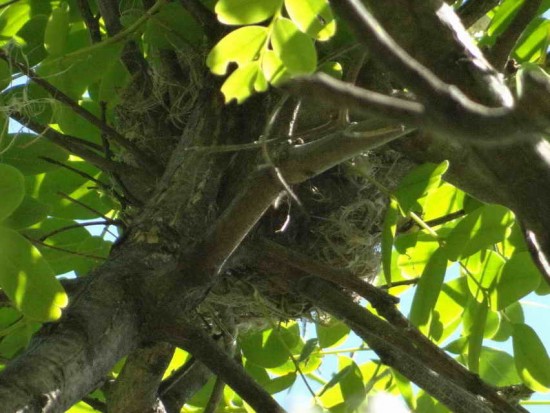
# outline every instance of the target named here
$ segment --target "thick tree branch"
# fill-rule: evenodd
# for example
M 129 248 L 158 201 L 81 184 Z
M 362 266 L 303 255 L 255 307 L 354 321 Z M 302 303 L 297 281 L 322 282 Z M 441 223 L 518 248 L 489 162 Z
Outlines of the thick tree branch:
M 110 413 L 130 413 L 161 412 L 161 408 L 155 408 L 158 404 L 158 388 L 165 371 L 169 364 L 174 352 L 173 346 L 165 343 L 156 343 L 142 346 L 129 355 L 122 370 L 118 376 L 115 383 L 109 388 L 107 400 Z
M 273 413 L 281 413 L 285 411 L 271 396 L 271 395 L 249 376 L 241 365 L 237 363 L 201 328 L 188 321 L 179 320 L 178 324 L 166 326 L 159 325 L 157 332 L 162 339 L 186 350 L 203 363 L 214 373 L 230 386 L 244 400 L 258 412 Z

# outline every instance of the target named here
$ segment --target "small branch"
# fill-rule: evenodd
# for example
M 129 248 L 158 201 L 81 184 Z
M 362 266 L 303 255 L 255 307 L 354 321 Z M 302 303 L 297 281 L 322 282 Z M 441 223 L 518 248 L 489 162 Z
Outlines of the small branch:
M 105 261 L 107 257 L 102 257 L 90 254 L 82 253 L 74 251 L 69 250 L 64 248 L 55 246 L 53 245 L 47 244 L 43 242 L 23 235 L 24 237 L 32 243 L 55 250 L 59 251 L 78 256 L 80 256 L 97 260 L 101 261 Z
M 11 118 L 19 122 L 41 136 L 71 153 L 89 162 L 100 170 L 108 172 L 123 171 L 129 167 L 123 164 L 108 160 L 88 148 L 93 145 L 81 139 L 63 134 L 53 129 L 48 126 L 44 126 L 36 122 L 19 112 L 12 111 L 8 114 Z
M 43 242 L 47 239 L 62 232 L 69 230 L 88 226 L 101 225 L 109 226 L 110 225 L 120 225 L 122 221 L 116 220 L 109 220 L 105 221 L 91 221 L 73 224 L 62 227 L 48 233 L 47 233 L 39 238 L 38 239 L 39 242 Z
M 110 221 L 110 218 L 106 216 L 97 210 L 72 197 L 58 190 L 57 194 L 70 201 L 75 204 L 76 204 L 93 213 L 104 219 L 106 221 Z
M 55 99 L 67 106 L 78 115 L 95 126 L 101 131 L 106 134 L 116 143 L 134 155 L 141 166 L 160 175 L 161 167 L 133 143 L 113 128 L 107 124 L 83 107 L 70 97 L 47 81 L 38 75 L 30 68 L 24 64 L 16 61 L 9 56 L 4 49 L 0 49 L 0 58 L 18 68 L 34 82 L 45 90 Z
M 284 409 L 255 381 L 251 378 L 241 365 L 231 357 L 201 328 L 185 320 L 178 320 L 177 324 L 172 322 L 170 326 L 162 325 L 156 326 L 155 334 L 159 334 L 160 338 L 186 350 L 203 363 L 234 390 L 245 401 L 256 411 L 264 413 L 284 413 Z
M 96 410 L 103 413 L 107 413 L 107 407 L 106 403 L 92 397 L 83 397 L 82 401 L 87 404 L 95 410 Z
M 111 190 L 112 188 L 108 185 L 92 176 L 89 174 L 71 166 L 64 163 L 45 156 L 39 156 L 39 158 L 51 164 L 59 166 L 72 172 L 90 181 L 96 183 L 100 187 L 106 190 Z
M 207 383 L 208 379 L 212 376 L 212 372 L 202 363 L 192 356 L 186 363 L 175 372 L 166 380 L 162 382 L 159 388 L 159 396 L 168 413 L 179 413 L 183 405 L 197 392 Z
M 528 24 L 538 15 L 539 10 L 542 0 L 525 0 L 516 15 L 506 29 L 500 35 L 491 49 L 488 56 L 489 59 L 494 66 L 501 71 L 504 69 L 510 55 Z
M 88 29 L 92 43 L 98 43 L 102 41 L 99 23 L 99 18 L 94 16 L 90 8 L 88 0 L 78 0 L 78 4 L 80 11 L 80 13 L 86 26 Z
M 457 13 L 465 27 L 470 27 L 491 10 L 497 6 L 502 0 L 469 0 L 458 9 Z
M 214 386 L 212 392 L 204 409 L 203 413 L 215 413 L 223 397 L 223 393 L 225 386 L 225 382 L 218 376 L 215 381 Z
M 404 335 L 402 329 L 396 329 L 371 313 L 325 281 L 312 278 L 307 278 L 295 284 L 296 289 L 320 308 L 332 314 L 350 326 L 381 358 L 383 363 L 396 369 L 409 379 L 419 385 L 452 410 L 459 413 L 482 412 L 491 412 L 495 411 L 510 413 L 527 412 L 521 407 L 512 405 L 498 395 L 496 389 L 491 389 L 491 394 L 485 394 L 484 388 L 491 388 L 482 382 L 477 376 L 468 372 L 470 378 L 470 382 L 461 382 L 452 378 L 452 370 L 433 370 L 430 360 L 438 354 L 422 348 L 416 349 L 416 341 L 412 341 Z M 453 359 L 453 366 L 462 367 Z M 478 395 L 484 396 L 481 400 Z
M 132 75 L 142 80 L 143 84 L 150 88 L 151 82 L 148 72 L 148 64 L 135 41 L 131 40 L 125 44 L 122 53 L 121 58 L 124 64 Z M 122 24 L 120 22 L 120 16 L 118 6 L 120 2 L 109 0 L 98 0 L 97 3 L 105 24 L 106 30 L 111 39 L 124 32 Z M 166 0 L 157 0 L 157 3 L 144 14 L 149 18 L 162 4 L 167 2 Z
M 391 288 L 402 286 L 415 285 L 419 282 L 420 278 L 416 278 L 393 282 L 390 284 L 380 285 L 378 288 L 382 289 L 387 290 Z

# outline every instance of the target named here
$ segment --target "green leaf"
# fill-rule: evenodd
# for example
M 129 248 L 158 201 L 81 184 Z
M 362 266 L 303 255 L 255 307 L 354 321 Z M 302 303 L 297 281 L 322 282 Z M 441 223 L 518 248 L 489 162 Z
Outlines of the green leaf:
M 235 99 L 238 103 L 242 103 L 256 91 L 265 91 L 267 87 L 267 83 L 261 70 L 258 62 L 251 62 L 236 69 L 226 80 L 220 89 L 224 95 L 226 104 Z
M 201 27 L 196 21 L 179 2 L 172 2 L 163 5 L 159 11 L 147 21 L 144 33 L 144 40 L 149 44 L 160 49 L 171 49 L 181 47 L 181 48 L 199 44 L 204 33 Z
M 398 265 L 401 271 L 411 277 L 419 277 L 423 273 L 424 269 L 433 253 L 439 248 L 439 243 L 430 235 L 423 232 L 415 232 L 398 236 L 395 240 L 395 250 L 399 253 L 398 260 Z
M 479 363 L 484 335 L 488 311 L 488 302 L 485 300 L 479 302 L 472 300 L 466 309 L 464 323 L 465 334 L 468 338 L 468 366 L 471 371 L 475 373 L 479 372 Z
M 525 324 L 513 324 L 513 339 L 514 359 L 517 371 L 522 380 L 527 386 L 535 391 L 546 392 L 550 391 L 550 360 L 547 352 L 542 342 L 534 330 L 529 326 Z
M 271 379 L 266 383 L 263 386 L 266 391 L 271 394 L 275 394 L 280 392 L 292 386 L 296 379 L 296 373 L 292 372 L 282 376 Z
M 288 351 L 298 344 L 300 340 L 299 329 L 297 323 L 292 323 L 287 327 L 282 326 L 276 329 L 271 329 L 260 332 L 253 332 L 242 336 L 239 341 L 244 356 L 250 361 L 262 367 L 269 368 L 277 367 L 287 361 L 290 355 Z
M 397 228 L 397 220 L 399 215 L 397 202 L 392 198 L 386 212 L 383 224 L 382 233 L 381 245 L 382 263 L 385 280 L 388 285 L 391 285 L 392 279 L 392 262 L 393 246 Z
M 505 386 L 517 385 L 521 380 L 516 371 L 513 357 L 505 352 L 489 347 L 483 347 L 480 355 L 479 374 L 482 379 L 493 385 L 498 387 Z
M 500 310 L 512 304 L 536 289 L 541 282 L 541 276 L 538 269 L 533 262 L 529 252 L 520 252 L 515 254 L 508 260 L 497 278 L 495 288 L 490 292 L 491 307 Z
M 319 346 L 322 348 L 326 348 L 338 346 L 342 344 L 347 339 L 350 332 L 350 328 L 344 323 L 334 318 L 330 318 L 328 322 L 322 324 L 317 322 L 315 325 Z
M 465 193 L 448 183 L 442 182 L 438 188 L 431 190 L 424 200 L 422 207 L 422 217 L 424 221 L 428 221 L 440 218 L 459 211 L 463 208 Z
M 62 2 L 59 7 L 53 9 L 45 29 L 44 39 L 45 47 L 48 52 L 51 56 L 58 56 L 63 54 L 66 50 L 69 31 L 69 7 L 66 2 Z
M 64 105 L 59 108 L 56 114 L 57 122 L 62 132 L 66 134 L 99 144 L 101 141 L 101 134 L 100 129 L 81 116 L 75 113 L 70 107 Z M 100 109 L 99 104 L 89 99 L 86 99 L 80 102 L 80 106 L 99 117 L 100 115 Z
M 108 256 L 112 246 L 112 242 L 104 240 L 104 239 L 98 236 L 94 236 L 90 237 L 86 237 L 80 244 L 79 242 L 76 252 L 82 254 L 81 258 L 78 262 L 78 267 L 73 268 L 77 275 L 84 275 L 104 261 L 105 261 Z
M 240 28 L 231 32 L 219 41 L 210 52 L 207 57 L 206 62 L 212 73 L 219 75 L 226 74 L 229 63 L 234 62 L 240 66 L 257 59 L 260 51 L 266 41 L 268 33 L 267 28 L 260 26 L 250 26 Z
M 25 193 L 24 178 L 19 170 L 9 165 L 4 164 L 0 164 L 0 199 L 2 200 L 0 203 L 0 221 L 4 220 L 16 210 L 23 200 Z
M 335 34 L 336 30 L 336 23 L 328 2 L 325 0 L 285 0 L 285 7 L 290 17 L 299 28 L 303 32 L 318 40 L 323 41 L 327 40 Z
M 3 150 L 0 156 L 0 161 L 16 167 L 25 175 L 34 175 L 59 169 L 58 165 L 45 161 L 42 157 L 46 157 L 62 163 L 68 159 L 69 154 L 58 146 L 35 134 L 22 133 L 10 134 L 6 136 L 6 146 Z
M 0 271 L 0 286 L 16 307 L 28 317 L 37 321 L 52 321 L 58 319 L 61 315 L 61 311 L 68 303 L 68 298 L 61 285 L 54 275 L 52 270 L 36 248 L 28 241 L 16 232 L 6 228 L 0 228 Z
M 264 75 L 266 79 L 270 84 L 274 85 L 278 85 L 282 83 L 290 77 L 290 74 L 285 67 L 283 63 L 276 53 L 272 50 L 267 50 L 262 54 L 261 64 L 261 68 Z
M 15 36 L 19 30 L 23 27 L 30 17 L 31 7 L 27 2 L 18 2 L 3 8 L 0 11 L 0 47 L 11 41 L 18 40 Z
M 324 63 L 318 67 L 318 71 L 329 75 L 337 79 L 342 79 L 343 75 L 343 69 L 342 65 L 338 62 L 334 61 L 329 61 Z
M 347 411 L 353 411 L 363 402 L 365 395 L 365 387 L 363 383 L 363 377 L 361 371 L 351 358 L 340 356 L 338 359 L 338 372 L 324 387 L 319 397 L 322 406 L 326 408 L 333 408 L 339 405 L 343 404 Z
M 466 277 L 460 277 L 443 284 L 434 310 L 432 314 L 432 319 L 430 325 L 429 337 L 433 338 L 439 342 L 445 339 L 454 332 L 462 320 L 464 309 L 470 297 L 468 290 Z
M 301 32 L 291 20 L 284 18 L 280 18 L 275 22 L 271 39 L 273 49 L 289 72 L 294 75 L 303 74 L 309 74 L 315 71 L 317 64 L 317 54 L 311 38 Z
M 11 72 L 10 67 L 6 61 L 2 60 L 0 60 L 0 90 L 3 90 L 9 86 L 11 82 Z
M 311 339 L 307 340 L 302 350 L 298 359 L 299 362 L 303 361 L 309 358 L 313 351 L 316 350 L 319 341 L 316 337 Z
M 257 23 L 261 22 L 271 17 L 281 8 L 282 0 L 220 0 L 216 3 L 215 10 L 219 21 L 225 24 L 232 25 L 241 25 Z
M 86 403 L 81 401 L 71 407 L 66 413 L 100 413 L 100 411 L 96 410 Z
M 463 260 L 463 263 L 470 273 L 468 277 L 468 286 L 472 295 L 479 301 L 483 301 L 483 295 L 481 290 L 488 291 L 493 289 L 497 283 L 497 280 L 505 264 L 505 260 L 498 254 L 489 250 L 483 250 L 483 251 L 468 257 L 467 259 Z
M 431 256 L 426 266 L 418 283 L 411 307 L 410 317 L 410 321 L 425 333 L 428 332 L 430 324 L 430 316 L 436 304 L 442 286 L 446 271 L 447 265 L 447 258 L 443 249 L 437 249 Z
M 439 164 L 427 163 L 416 168 L 403 178 L 394 193 L 400 207 L 406 213 L 412 210 L 420 211 L 421 208 L 418 200 L 426 195 L 432 190 L 438 187 L 441 181 L 441 177 L 447 171 L 449 164 L 448 160 Z
M 467 257 L 482 249 L 502 241 L 509 232 L 509 229 L 514 222 L 513 214 L 505 207 L 498 205 L 486 205 L 481 208 L 477 209 L 469 214 L 459 222 L 446 239 L 446 250 L 451 261 L 455 261 L 462 257 Z
M 99 88 L 98 99 L 99 102 L 106 102 L 112 106 L 118 104 L 120 97 L 120 93 L 130 80 L 130 74 L 126 68 L 119 59 L 115 59 L 105 72 L 101 80 Z
M 3 225 L 16 230 L 26 228 L 43 220 L 47 217 L 50 210 L 48 206 L 31 197 L 26 195 L 21 203 L 18 207 L 9 217 L 4 220 Z

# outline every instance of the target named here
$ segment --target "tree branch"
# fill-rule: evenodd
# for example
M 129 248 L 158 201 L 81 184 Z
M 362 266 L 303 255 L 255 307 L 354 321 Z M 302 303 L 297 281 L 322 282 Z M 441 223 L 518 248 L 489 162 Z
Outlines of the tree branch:
M 381 358 L 383 363 L 396 369 L 403 375 L 423 388 L 456 413 L 485 412 L 502 412 L 515 413 L 528 411 L 519 406 L 512 406 L 495 392 L 491 400 L 479 398 L 478 394 L 479 377 L 475 381 L 475 386 L 466 386 L 451 379 L 447 375 L 432 369 L 426 361 L 431 357 L 431 353 L 424 353 L 410 346 L 410 340 L 400 334 L 401 332 L 372 314 L 327 282 L 312 278 L 305 278 L 295 284 L 298 291 L 323 310 L 332 314 L 350 326 Z
M 17 67 L 35 83 L 45 90 L 55 99 L 67 106 L 75 113 L 95 126 L 104 133 L 111 139 L 134 156 L 141 166 L 148 170 L 160 175 L 161 168 L 156 161 L 147 155 L 134 144 L 109 125 L 104 122 L 79 104 L 63 92 L 44 79 L 37 75 L 33 70 L 22 63 L 18 62 L 13 59 L 2 49 L 0 49 L 0 58 Z
M 244 400 L 258 412 L 273 413 L 283 413 L 284 409 L 256 382 L 249 376 L 241 365 L 237 363 L 201 328 L 186 320 L 178 320 L 178 322 L 167 325 L 159 325 L 156 332 L 162 339 L 186 350 L 203 363 L 214 373 L 230 386 Z
M 164 373 L 169 364 L 174 352 L 174 347 L 165 343 L 156 343 L 142 346 L 129 355 L 122 370 L 118 376 L 114 384 L 110 386 L 107 398 L 110 413 L 136 413 L 151 412 L 155 410 L 154 406 L 158 404 L 157 394 L 158 388 Z
M 129 166 L 116 162 L 108 160 L 88 148 L 91 146 L 88 142 L 78 138 L 62 134 L 55 130 L 40 124 L 23 114 L 15 111 L 10 111 L 9 116 L 20 123 L 32 130 L 37 134 L 75 155 L 89 162 L 100 170 L 107 172 L 122 172 L 126 170 L 133 169 Z
M 458 8 L 457 13 L 463 23 L 465 27 L 470 27 L 491 10 L 497 6 L 502 0 L 470 0 L 465 3 Z
M 212 376 L 212 372 L 202 363 L 192 356 L 180 369 L 175 372 L 166 380 L 162 382 L 159 388 L 159 396 L 168 413 L 179 413 L 183 405 L 197 392 L 207 383 L 208 379 Z
M 488 55 L 490 62 L 498 69 L 502 71 L 503 70 L 510 55 L 528 24 L 538 15 L 542 0 L 525 0 L 511 22 L 505 30 L 498 36 L 496 41 Z
M 101 42 L 101 34 L 99 24 L 99 17 L 94 17 L 92 11 L 89 5 L 89 0 L 78 0 L 78 5 L 80 13 L 87 28 L 89 32 L 92 43 L 97 43 Z

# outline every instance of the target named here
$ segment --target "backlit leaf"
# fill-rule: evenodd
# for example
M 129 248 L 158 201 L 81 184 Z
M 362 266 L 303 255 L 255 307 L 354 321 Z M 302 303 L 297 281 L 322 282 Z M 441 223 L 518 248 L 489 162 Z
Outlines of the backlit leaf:
M 291 20 L 284 18 L 280 18 L 275 22 L 271 39 L 273 49 L 281 60 L 288 71 L 293 75 L 313 73 L 317 65 L 317 54 L 311 38 L 301 32 Z
M 513 324 L 513 339 L 514 359 L 517 371 L 524 383 L 530 388 L 536 391 L 545 392 L 550 391 L 550 360 L 547 352 L 542 342 L 534 330 L 529 326 L 525 324 Z
M 242 25 L 256 23 L 263 21 L 273 16 L 280 8 L 282 4 L 282 0 L 219 0 L 216 4 L 215 11 L 220 22 L 233 25 Z
M 0 270 L 0 286 L 16 307 L 28 317 L 37 321 L 50 321 L 58 319 L 61 315 L 61 311 L 68 303 L 68 298 L 62 286 L 55 277 L 54 273 L 40 253 L 31 243 L 16 232 L 10 229 L 0 227 Z
M 214 74 L 221 75 L 226 74 L 229 63 L 233 62 L 240 66 L 248 63 L 256 59 L 267 38 L 268 31 L 267 28 L 259 26 L 246 26 L 233 31 L 220 40 L 209 53 L 206 60 L 206 64 Z
M 335 34 L 336 28 L 335 20 L 327 0 L 285 0 L 285 7 L 290 17 L 303 32 L 318 40 L 327 40 Z
M 24 178 L 20 171 L 12 166 L 4 164 L 0 164 L 0 221 L 5 219 L 16 210 L 23 200 L 25 193 Z

